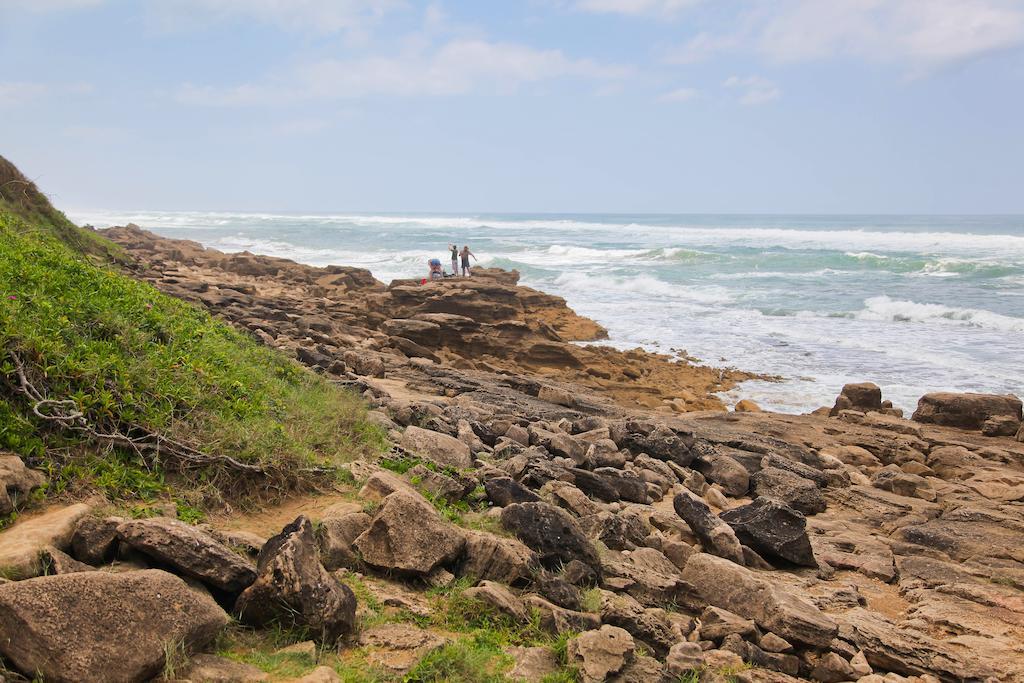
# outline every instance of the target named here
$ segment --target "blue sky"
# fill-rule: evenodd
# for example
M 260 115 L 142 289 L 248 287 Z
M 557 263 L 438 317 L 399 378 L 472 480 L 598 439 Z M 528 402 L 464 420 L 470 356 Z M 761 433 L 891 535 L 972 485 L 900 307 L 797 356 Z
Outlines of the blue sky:
M 395 0 L 0 0 L 0 153 L 15 161 L 65 208 L 317 211 L 1024 213 L 1024 0 L 491 0 L 422 2 Z

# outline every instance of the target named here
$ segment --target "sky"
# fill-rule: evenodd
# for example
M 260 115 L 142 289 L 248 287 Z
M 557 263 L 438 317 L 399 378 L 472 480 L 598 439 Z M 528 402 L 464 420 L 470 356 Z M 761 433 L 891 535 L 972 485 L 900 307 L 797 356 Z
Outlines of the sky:
M 1024 0 L 248 0 L 0 0 L 0 150 L 66 209 L 232 210 L 304 212 L 383 211 L 703 213 L 1024 213 Z

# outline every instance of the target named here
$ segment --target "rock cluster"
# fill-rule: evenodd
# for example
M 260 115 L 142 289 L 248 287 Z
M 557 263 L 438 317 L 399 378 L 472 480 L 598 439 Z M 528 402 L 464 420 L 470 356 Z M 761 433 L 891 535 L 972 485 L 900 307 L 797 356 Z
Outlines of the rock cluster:
M 403 624 L 383 624 L 354 635 L 356 598 L 331 571 L 356 571 L 400 581 L 412 590 L 471 582 L 465 595 L 483 610 L 569 636 L 565 656 L 585 681 L 664 681 L 693 676 L 701 680 L 782 683 L 793 680 L 884 682 L 1024 680 L 1024 555 L 1024 446 L 1020 442 L 1020 402 L 1008 397 L 928 394 L 910 421 L 885 402 L 877 385 L 846 385 L 833 408 L 798 417 L 754 410 L 683 412 L 665 406 L 662 379 L 679 376 L 666 360 L 579 348 L 566 340 L 597 335 L 555 298 L 515 286 L 515 276 L 494 272 L 472 282 L 382 285 L 356 269 L 316 269 L 248 254 L 230 256 L 127 228 L 107 233 L 143 257 L 146 274 L 157 286 L 204 305 L 363 393 L 395 446 L 387 461 L 352 463 L 350 472 L 362 484 L 358 500 L 324 509 L 316 526 L 301 516 L 264 544 L 167 519 L 131 520 L 91 516 L 86 506 L 48 512 L 0 533 L 0 561 L 17 567 L 20 580 L 0 585 L 0 651 L 17 669 L 59 680 L 138 680 L 158 670 L 163 660 L 151 644 L 172 636 L 200 650 L 231 613 L 252 626 L 287 620 L 329 645 L 352 636 L 399 672 L 447 638 Z M 137 651 L 123 657 L 109 642 L 93 643 L 86 624 L 105 623 L 115 608 L 123 609 L 116 627 L 139 632 Z M 552 672 L 551 654 L 520 647 L 513 673 L 528 680 Z M 458 526 L 438 510 L 467 509 L 501 527 L 501 534 Z M 116 558 L 149 568 L 117 574 L 89 571 Z M 116 658 L 123 669 L 98 670 L 99 658 Z M 42 550 L 58 573 L 43 577 Z M 174 599 L 153 603 L 151 585 Z M 75 615 L 62 615 L 57 605 L 76 605 Z M 712 406 L 695 397 L 685 407 Z M 200 658 L 200 671 L 220 665 Z

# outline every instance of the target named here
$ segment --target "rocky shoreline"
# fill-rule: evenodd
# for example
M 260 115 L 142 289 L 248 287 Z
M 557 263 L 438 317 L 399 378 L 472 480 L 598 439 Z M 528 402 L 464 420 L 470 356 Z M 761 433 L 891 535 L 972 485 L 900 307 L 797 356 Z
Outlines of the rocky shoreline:
M 139 520 L 95 516 L 85 504 L 51 510 L 0 532 L 0 566 L 18 568 L 0 591 L 0 654 L 26 676 L 42 671 L 46 680 L 140 680 L 161 674 L 168 638 L 203 653 L 230 615 L 261 629 L 287 618 L 323 647 L 363 650 L 398 677 L 449 636 L 412 621 L 365 626 L 366 598 L 348 587 L 352 576 L 366 582 L 377 601 L 422 610 L 424 591 L 468 582 L 464 595 L 504 619 L 567 635 L 563 664 L 546 648 L 518 648 L 511 678 L 538 681 L 567 664 L 581 681 L 923 682 L 1024 680 L 1024 453 L 1020 400 L 1008 397 L 929 393 L 910 420 L 886 404 L 874 385 L 848 385 L 833 407 L 798 417 L 747 409 L 728 413 L 715 394 L 749 377 L 642 352 L 581 345 L 605 334 L 598 324 L 574 314 L 562 299 L 517 285 L 517 274 L 486 270 L 470 280 L 379 283 L 365 270 L 342 267 L 315 268 L 265 256 L 223 253 L 128 226 L 102 232 L 135 258 L 134 273 L 167 293 L 197 303 L 365 397 L 395 446 L 386 458 L 349 465 L 359 493 L 324 508 L 284 506 L 259 524 L 229 514 L 202 528 L 166 518 Z M 254 673 L 210 674 L 233 663 L 200 654 L 175 680 L 259 680 Z M 12 455 L 0 460 L 7 495 L 24 496 L 41 482 Z M 302 680 L 340 680 L 319 669 Z M 143 598 L 159 592 L 169 598 L 154 605 Z

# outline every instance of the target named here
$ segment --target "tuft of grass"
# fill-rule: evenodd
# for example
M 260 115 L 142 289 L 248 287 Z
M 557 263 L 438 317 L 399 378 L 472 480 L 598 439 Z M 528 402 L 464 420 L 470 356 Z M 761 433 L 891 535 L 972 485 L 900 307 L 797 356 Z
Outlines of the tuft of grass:
M 409 683 L 432 683 L 443 681 L 450 683 L 500 683 L 507 680 L 504 673 L 512 664 L 512 659 L 502 649 L 501 644 L 483 632 L 474 636 L 449 643 L 425 656 L 403 679 Z
M 99 489 L 115 500 L 151 500 L 168 492 L 171 475 L 215 496 L 240 497 L 256 493 L 279 493 L 300 483 L 310 483 L 314 467 L 334 468 L 355 458 L 379 454 L 386 446 L 386 434 L 365 419 L 366 406 L 358 395 L 333 385 L 273 349 L 269 349 L 198 308 L 112 270 L 91 263 L 52 237 L 28 232 L 18 218 L 0 212 L 0 448 L 12 450 L 50 473 L 51 493 Z M 124 446 L 111 446 L 85 433 L 36 416 L 31 401 L 17 390 L 20 385 L 15 357 L 20 359 L 32 384 L 47 400 L 68 401 L 97 433 L 135 435 L 148 431 L 212 455 L 222 454 L 263 467 L 270 477 L 241 474 L 222 465 L 182 468 L 165 459 L 158 460 Z

